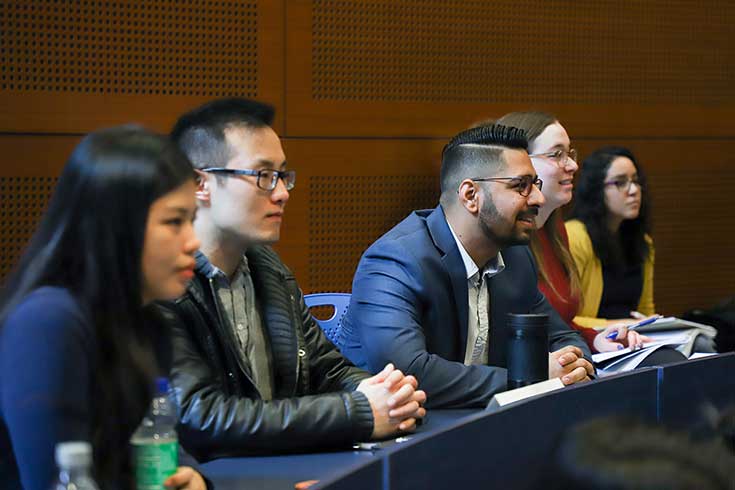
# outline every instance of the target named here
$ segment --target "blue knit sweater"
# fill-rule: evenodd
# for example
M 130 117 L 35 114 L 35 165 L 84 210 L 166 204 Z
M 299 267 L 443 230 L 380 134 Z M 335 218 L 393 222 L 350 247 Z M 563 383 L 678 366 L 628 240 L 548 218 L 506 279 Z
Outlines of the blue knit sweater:
M 67 290 L 56 287 L 42 287 L 29 294 L 11 313 L 0 330 L 0 473 L 3 479 L 3 488 L 34 490 L 47 490 L 55 477 L 54 448 L 58 441 L 79 440 L 91 441 L 91 410 L 93 342 L 94 334 L 89 320 L 76 300 Z

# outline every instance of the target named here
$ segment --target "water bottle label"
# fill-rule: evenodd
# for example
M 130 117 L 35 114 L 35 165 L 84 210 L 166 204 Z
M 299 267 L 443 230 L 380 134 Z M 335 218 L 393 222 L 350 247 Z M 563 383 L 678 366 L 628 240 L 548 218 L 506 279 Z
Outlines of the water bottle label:
M 163 481 L 176 472 L 178 465 L 178 443 L 175 441 L 159 442 L 134 443 L 134 456 L 137 490 L 164 490 Z

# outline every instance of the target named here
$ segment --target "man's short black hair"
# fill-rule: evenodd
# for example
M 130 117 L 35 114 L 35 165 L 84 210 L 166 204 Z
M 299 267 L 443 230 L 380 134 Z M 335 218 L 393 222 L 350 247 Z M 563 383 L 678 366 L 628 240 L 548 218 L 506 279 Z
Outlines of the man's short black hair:
M 231 153 L 226 140 L 226 130 L 239 127 L 255 129 L 271 126 L 275 111 L 271 105 L 246 98 L 225 98 L 212 101 L 188 112 L 179 118 L 170 133 L 170 137 L 188 156 L 195 168 L 201 168 L 215 166 L 225 166 L 231 157 Z
M 443 149 L 441 171 L 440 176 L 442 203 L 448 204 L 448 199 L 458 188 L 461 181 L 468 178 L 491 177 L 504 168 L 505 163 L 502 154 L 505 149 L 515 149 L 527 151 L 528 143 L 524 131 L 518 128 L 496 124 L 492 124 L 468 129 L 456 134 Z
M 443 150 L 443 155 L 457 146 L 471 144 L 475 145 L 498 146 L 508 148 L 528 150 L 528 142 L 524 130 L 515 127 L 498 124 L 491 124 L 474 127 L 464 130 L 453 137 L 445 146 Z

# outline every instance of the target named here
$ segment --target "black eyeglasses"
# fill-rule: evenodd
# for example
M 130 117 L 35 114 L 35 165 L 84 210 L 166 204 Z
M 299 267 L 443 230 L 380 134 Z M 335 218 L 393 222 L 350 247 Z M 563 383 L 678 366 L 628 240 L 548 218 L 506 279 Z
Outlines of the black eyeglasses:
M 287 190 L 291 190 L 294 188 L 296 179 L 296 170 L 280 171 L 269 169 L 256 170 L 248 169 L 236 169 L 216 167 L 200 169 L 205 172 L 218 174 L 240 176 L 257 176 L 256 185 L 263 190 L 271 191 L 275 189 L 277 185 L 278 179 L 282 179 Z
M 470 179 L 474 182 L 497 181 L 506 181 L 511 182 L 511 187 L 515 190 L 522 196 L 526 197 L 530 195 L 532 186 L 534 185 L 541 191 L 544 182 L 536 176 L 523 176 L 521 177 L 505 177 L 483 178 L 478 178 Z
M 568 150 L 560 149 L 553 151 L 535 154 L 531 154 L 528 156 L 532 158 L 537 157 L 544 157 L 556 163 L 560 167 L 564 167 L 567 163 L 570 158 L 576 162 L 577 160 L 577 153 L 576 149 L 571 148 Z

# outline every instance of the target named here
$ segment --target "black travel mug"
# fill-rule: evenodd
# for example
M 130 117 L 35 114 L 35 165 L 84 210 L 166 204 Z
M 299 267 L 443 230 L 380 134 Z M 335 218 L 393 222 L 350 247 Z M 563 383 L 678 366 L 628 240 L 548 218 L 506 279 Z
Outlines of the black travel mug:
M 507 384 L 509 390 L 546 380 L 548 379 L 548 336 L 549 316 L 544 314 L 518 314 L 508 313 L 509 334 L 507 356 Z

